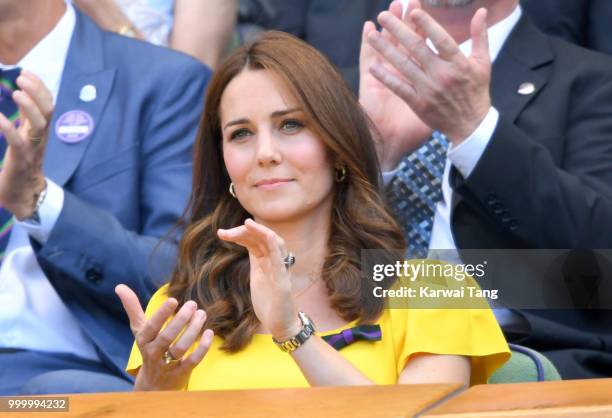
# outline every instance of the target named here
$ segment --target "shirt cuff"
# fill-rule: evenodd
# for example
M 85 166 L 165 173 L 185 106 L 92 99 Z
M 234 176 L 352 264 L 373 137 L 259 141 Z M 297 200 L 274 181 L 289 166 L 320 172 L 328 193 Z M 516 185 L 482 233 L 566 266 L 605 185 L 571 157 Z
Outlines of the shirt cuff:
M 46 243 L 61 213 L 64 202 L 64 192 L 62 188 L 47 178 L 47 194 L 39 209 L 40 224 L 36 225 L 29 222 L 21 222 L 15 219 L 15 224 L 18 225 L 37 241 L 42 244 Z
M 383 185 L 386 187 L 397 173 L 399 169 L 399 164 L 396 168 L 390 171 L 383 171 L 382 174 Z
M 465 179 L 467 179 L 477 164 L 484 152 L 491 139 L 499 121 L 499 112 L 493 107 L 491 107 L 482 122 L 472 134 L 465 140 L 457 146 L 450 144 L 447 155 L 452 164 L 455 166 Z

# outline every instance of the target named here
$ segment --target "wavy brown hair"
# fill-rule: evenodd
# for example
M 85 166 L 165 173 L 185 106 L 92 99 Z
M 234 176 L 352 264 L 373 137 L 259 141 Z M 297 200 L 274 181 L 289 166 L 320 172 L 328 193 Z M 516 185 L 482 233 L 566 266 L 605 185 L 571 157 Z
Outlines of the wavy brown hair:
M 206 326 L 225 339 L 221 349 L 231 352 L 239 351 L 249 343 L 259 324 L 250 299 L 248 252 L 242 246 L 219 240 L 215 232 L 220 228 L 228 229 L 241 225 L 250 215 L 228 191 L 230 180 L 223 161 L 220 104 L 223 93 L 229 82 L 244 70 L 266 70 L 276 75 L 304 110 L 309 128 L 323 141 L 334 165 L 346 167 L 346 179 L 335 184 L 331 224 L 328 246 L 329 252 L 323 264 L 322 279 L 326 284 L 331 306 L 345 321 L 373 322 L 380 316 L 384 307 L 382 300 L 373 296 L 373 281 L 361 272 L 361 249 L 403 249 L 405 245 L 403 234 L 387 208 L 379 191 L 379 168 L 376 151 L 365 114 L 337 71 L 320 53 L 299 39 L 283 32 L 266 32 L 257 41 L 243 46 L 231 54 L 215 73 L 209 86 L 194 153 L 193 189 L 183 222 L 185 231 L 180 243 L 178 261 L 170 281 L 169 295 L 183 302 L 195 300 L 208 314 Z

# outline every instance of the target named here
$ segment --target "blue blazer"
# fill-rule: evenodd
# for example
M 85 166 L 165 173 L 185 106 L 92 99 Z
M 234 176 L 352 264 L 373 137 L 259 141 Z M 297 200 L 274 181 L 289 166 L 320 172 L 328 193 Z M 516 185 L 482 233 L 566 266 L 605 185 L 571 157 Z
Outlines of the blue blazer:
M 103 362 L 119 376 L 128 377 L 124 370 L 133 339 L 127 318 L 114 291 L 116 284 L 125 283 L 135 290 L 144 306 L 174 265 L 177 240 L 159 246 L 160 239 L 168 234 L 184 210 L 190 192 L 192 168 L 192 147 L 203 106 L 203 95 L 211 71 L 195 60 L 177 52 L 103 31 L 83 14 L 77 11 L 76 27 L 70 44 L 53 118 L 51 122 L 44 166 L 45 175 L 64 188 L 66 198 L 59 218 L 46 244 L 32 243 L 39 263 L 61 298 L 79 321 L 84 331 L 93 341 Z M 62 116 L 75 110 L 85 111 L 93 121 L 93 132 L 81 142 L 64 142 L 57 133 L 57 124 Z M 96 86 L 95 100 L 81 100 L 81 89 L 87 85 Z

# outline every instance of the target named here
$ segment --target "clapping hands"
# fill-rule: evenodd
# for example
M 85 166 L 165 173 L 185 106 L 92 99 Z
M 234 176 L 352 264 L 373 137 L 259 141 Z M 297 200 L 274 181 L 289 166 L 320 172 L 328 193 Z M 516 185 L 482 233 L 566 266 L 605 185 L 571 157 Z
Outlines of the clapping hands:
M 361 74 L 360 101 L 381 133 L 383 144 L 382 163 L 384 169 L 388 169 L 406 153 L 416 148 L 435 130 L 442 131 L 455 146 L 468 138 L 482 122 L 491 107 L 490 90 L 491 65 L 489 53 L 487 26 L 487 13 L 485 9 L 478 10 L 471 21 L 472 52 L 470 56 L 465 56 L 451 35 L 427 13 L 421 9 L 418 0 L 411 0 L 409 10 L 402 19 L 400 1 L 393 1 L 389 10 L 380 14 L 377 19 L 383 28 L 383 33 L 378 33 L 370 21 L 364 25 L 360 69 Z M 435 53 L 427 44 L 427 39 L 434 45 Z
M 246 248 L 249 252 L 250 270 L 250 282 L 251 298 L 255 313 L 261 323 L 277 340 L 282 341 L 294 336 L 301 330 L 301 323 L 298 318 L 291 291 L 291 275 L 282 260 L 288 254 L 283 239 L 270 229 L 248 218 L 243 225 L 227 230 L 219 229 L 218 234 L 220 239 L 238 244 Z
M 170 298 L 147 320 L 136 294 L 128 286 L 120 285 L 115 288 L 118 295 L 129 318 L 131 329 L 143 360 L 142 366 L 136 378 L 135 385 L 135 390 L 179 390 L 185 388 L 192 371 L 204 358 L 213 340 L 213 331 L 206 329 L 200 337 L 206 318 L 206 313 L 198 308 L 195 302 L 189 301 L 182 306 L 174 316 L 178 303 L 176 299 Z M 188 352 L 197 340 L 198 344 L 193 352 Z M 165 322 L 169 323 L 164 327 Z
M 20 122 L 18 128 L 4 115 L 0 113 L 0 131 L 6 140 L 8 147 L 4 160 L 4 164 L 0 173 L 0 205 L 6 208 L 20 220 L 30 217 L 35 209 L 37 197 L 45 187 L 45 178 L 42 169 L 47 139 L 47 133 L 53 110 L 53 98 L 51 92 L 37 76 L 30 72 L 23 70 L 17 80 L 17 85 L 20 89 L 13 92 L 12 97 L 19 110 Z

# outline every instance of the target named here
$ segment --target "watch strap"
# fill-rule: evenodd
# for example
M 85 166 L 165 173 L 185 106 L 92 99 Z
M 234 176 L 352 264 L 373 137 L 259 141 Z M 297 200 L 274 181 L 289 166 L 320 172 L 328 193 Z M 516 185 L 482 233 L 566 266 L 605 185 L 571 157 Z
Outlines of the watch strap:
M 314 325 L 308 316 L 302 312 L 298 312 L 298 316 L 302 324 L 302 328 L 299 333 L 287 340 L 283 341 L 279 341 L 273 338 L 274 343 L 284 352 L 290 353 L 294 351 L 302 345 L 315 333 L 315 329 Z

